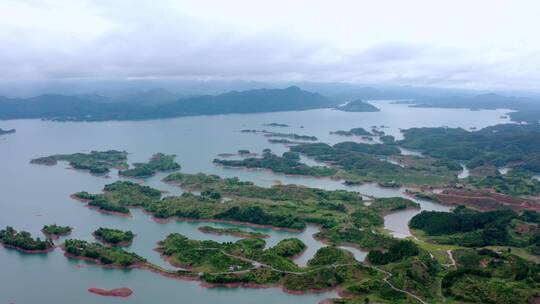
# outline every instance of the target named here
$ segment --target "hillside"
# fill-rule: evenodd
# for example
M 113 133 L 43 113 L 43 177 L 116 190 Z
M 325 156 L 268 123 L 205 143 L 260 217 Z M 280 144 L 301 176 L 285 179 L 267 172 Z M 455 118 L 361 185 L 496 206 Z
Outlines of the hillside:
M 259 89 L 239 92 L 235 91 L 213 96 L 209 95 L 179 99 L 175 101 L 163 102 L 169 95 L 164 98 L 160 91 L 160 102 L 152 102 L 152 100 L 143 100 L 149 95 L 141 96 L 133 96 L 133 102 L 106 102 L 95 96 L 42 95 L 30 98 L 19 98 L 11 99 L 0 96 L 0 119 L 36 118 L 65 121 L 69 120 L 82 121 L 125 120 L 134 120 L 164 118 L 186 116 L 237 113 L 249 113 L 304 110 L 318 108 L 326 108 L 336 106 L 333 101 L 319 94 L 306 91 L 294 86 L 283 89 Z

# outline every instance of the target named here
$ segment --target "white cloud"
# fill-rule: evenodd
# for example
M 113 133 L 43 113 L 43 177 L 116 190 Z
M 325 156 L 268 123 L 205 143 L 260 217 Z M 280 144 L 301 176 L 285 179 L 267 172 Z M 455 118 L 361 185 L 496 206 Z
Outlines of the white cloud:
M 443 86 L 473 88 L 506 88 L 535 89 L 540 77 L 540 43 L 536 31 L 539 26 L 540 4 L 536 1 L 436 1 L 420 0 L 398 1 L 243 1 L 238 0 L 222 1 L 114 1 L 98 0 L 32 1 L 2 0 L 0 6 L 0 80 L 36 80 L 75 78 L 163 78 L 167 77 L 329 81 Z

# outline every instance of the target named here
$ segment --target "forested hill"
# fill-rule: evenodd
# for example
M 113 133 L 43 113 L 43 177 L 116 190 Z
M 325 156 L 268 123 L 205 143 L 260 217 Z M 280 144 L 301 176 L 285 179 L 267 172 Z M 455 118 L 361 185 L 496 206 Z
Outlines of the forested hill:
M 98 98 L 94 95 L 90 96 L 42 95 L 30 98 L 17 98 L 13 99 L 0 97 L 0 119 L 39 118 L 57 120 L 84 120 L 91 121 L 114 120 L 131 120 L 165 118 L 184 116 L 241 113 L 272 112 L 279 111 L 302 110 L 333 107 L 338 103 L 319 94 L 306 91 L 294 86 L 283 89 L 259 89 L 239 92 L 235 91 L 213 96 L 202 96 L 186 98 L 159 104 L 135 102 L 107 102 L 106 98 Z

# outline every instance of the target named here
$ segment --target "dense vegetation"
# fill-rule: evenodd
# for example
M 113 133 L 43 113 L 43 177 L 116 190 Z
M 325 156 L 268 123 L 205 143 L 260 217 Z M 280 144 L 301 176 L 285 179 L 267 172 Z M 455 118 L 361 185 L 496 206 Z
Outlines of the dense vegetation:
M 57 120 L 95 121 L 112 120 L 133 120 L 162 118 L 199 115 L 209 115 L 233 113 L 251 113 L 302 110 L 333 107 L 337 104 L 333 101 L 318 94 L 302 90 L 293 86 L 283 89 L 259 89 L 240 92 L 234 91 L 214 96 L 201 96 L 178 99 L 156 104 L 135 102 L 108 102 L 107 98 L 100 96 L 90 96 L 42 95 L 30 98 L 0 98 L 0 119 L 39 118 Z
M 458 128 L 415 128 L 404 130 L 404 139 L 398 143 L 407 148 L 422 150 L 425 153 L 439 159 L 450 159 L 464 162 L 468 168 L 473 169 L 481 166 L 490 165 L 498 167 L 509 165 L 514 167 L 536 172 L 540 172 L 540 127 L 536 125 L 525 125 L 509 124 L 489 127 L 473 132 Z
M 383 252 L 379 250 L 374 250 L 369 252 L 367 258 L 372 264 L 382 265 L 403 260 L 405 258 L 417 255 L 419 254 L 419 250 L 416 244 L 411 241 L 407 240 L 400 240 L 391 245 L 387 251 Z
M 353 100 L 355 101 L 351 101 L 344 105 L 340 106 L 336 108 L 338 110 L 350 112 L 376 112 L 381 110 L 378 108 L 368 103 L 361 100 Z
M 3 245 L 30 252 L 35 251 L 39 252 L 49 250 L 55 247 L 51 240 L 41 240 L 39 237 L 34 239 L 29 232 L 23 231 L 19 232 L 7 225 L 6 229 L 0 230 L 0 241 Z
M 373 136 L 373 134 L 363 128 L 359 128 L 361 127 L 357 128 L 353 128 L 348 131 L 342 130 L 331 132 L 331 134 L 333 134 L 345 136 L 353 136 L 351 135 L 360 136 Z
M 83 240 L 69 239 L 64 242 L 63 247 L 66 253 L 75 258 L 89 259 L 102 264 L 111 266 L 126 267 L 135 266 L 133 265 L 144 263 L 146 260 L 134 253 L 128 252 L 117 247 L 110 247 L 104 246 L 98 243 L 90 243 Z
M 241 130 L 242 133 L 258 133 L 262 134 L 266 137 L 270 138 L 269 141 L 277 141 L 273 138 L 281 138 L 277 140 L 279 140 L 290 139 L 294 140 L 311 141 L 316 141 L 317 137 L 313 136 L 296 134 L 297 133 L 282 133 L 265 130 L 264 130 L 243 129 L 245 130 Z
M 505 175 L 501 174 L 497 171 L 494 175 L 480 176 L 472 176 L 468 177 L 467 182 L 472 185 L 478 188 L 488 188 L 493 189 L 500 193 L 516 196 L 523 195 L 536 195 L 540 194 L 540 181 L 533 178 L 532 174 L 520 169 L 511 169 Z
M 533 254 L 540 254 L 540 227 L 538 227 L 538 213 L 531 211 L 524 212 L 520 215 L 513 211 L 505 209 L 492 211 L 479 212 L 460 207 L 451 212 L 424 211 L 412 218 L 409 224 L 411 228 L 423 230 L 431 241 L 446 244 L 455 244 L 468 247 L 480 247 L 493 245 L 504 246 L 512 246 L 525 248 Z
M 37 158 L 30 161 L 34 164 L 54 165 L 59 161 L 64 161 L 69 162 L 70 166 L 76 169 L 87 170 L 94 174 L 104 174 L 110 171 L 111 168 L 127 168 L 127 152 L 123 151 L 110 150 L 108 151 L 92 151 L 89 153 L 59 154 Z
M 227 160 L 215 159 L 214 163 L 230 167 L 260 168 L 265 169 L 269 169 L 275 172 L 294 175 L 325 176 L 330 176 L 335 174 L 336 170 L 332 168 L 319 166 L 309 166 L 299 161 L 299 156 L 294 153 L 286 152 L 281 156 L 279 156 L 267 151 L 263 153 L 262 158 L 248 158 L 241 160 Z
M 538 290 L 540 282 L 540 266 L 525 260 L 508 252 L 495 252 L 488 249 L 468 249 L 464 250 L 456 250 L 455 255 L 458 267 L 457 269 L 448 271 L 444 276 L 441 283 L 442 291 L 445 296 L 462 302 L 483 303 L 527 303 Z
M 129 212 L 129 207 L 143 207 L 160 199 L 162 195 L 160 191 L 150 187 L 141 185 L 128 181 L 118 181 L 105 186 L 103 194 L 90 194 L 87 192 L 80 192 L 73 194 L 73 197 L 83 200 L 88 201 L 90 206 L 95 207 L 102 211 L 116 212 L 128 214 Z
M 107 244 L 123 246 L 129 245 L 133 241 L 134 235 L 132 231 L 124 231 L 120 230 L 101 227 L 95 230 L 93 234 L 98 240 L 102 241 Z
M 214 175 L 170 173 L 164 180 L 200 194 L 186 192 L 181 195 L 162 198 L 158 190 L 128 182 L 118 182 L 105 186 L 103 194 L 81 194 L 80 199 L 93 200 L 100 197 L 111 205 L 124 208 L 139 207 L 159 218 L 181 218 L 222 220 L 300 229 L 311 223 L 321 224 L 322 230 L 315 236 L 332 245 L 320 249 L 304 268 L 294 264 L 293 257 L 304 251 L 305 245 L 297 239 L 287 239 L 267 249 L 264 240 L 259 238 L 247 238 L 234 242 L 221 243 L 207 240 L 191 240 L 175 232 L 160 243 L 159 250 L 171 263 L 190 269 L 186 272 L 210 284 L 278 284 L 290 290 L 301 291 L 339 286 L 352 298 L 342 301 L 363 301 L 367 298 L 380 303 L 405 303 L 413 301 L 404 292 L 390 288 L 387 281 L 397 288 L 411 292 L 429 302 L 442 302 L 440 281 L 452 271 L 440 264 L 444 259 L 435 249 L 433 257 L 428 253 L 424 243 L 395 239 L 383 233 L 383 214 L 406 208 L 417 208 L 419 204 L 404 198 L 374 198 L 369 206 L 364 205 L 360 194 L 341 190 L 330 191 L 293 185 L 277 185 L 267 189 L 235 178 L 223 178 Z M 524 247 L 531 254 L 540 238 L 535 236 L 539 231 L 540 215 L 532 211 L 520 213 L 503 210 L 482 213 L 459 207 L 450 215 L 426 212 L 415 217 L 410 226 L 415 229 L 422 229 L 431 242 L 439 242 L 439 238 L 453 237 L 452 241 L 443 243 L 468 246 L 472 240 L 489 244 L 498 239 L 498 226 L 504 226 L 512 247 Z M 518 284 L 522 303 L 526 302 L 538 288 L 533 281 L 535 268 L 527 262 L 519 263 L 528 269 L 524 275 L 515 265 L 507 269 L 479 261 L 479 266 L 492 273 L 492 277 L 486 277 L 482 288 L 489 288 L 490 297 L 499 297 L 502 291 L 493 286 L 501 280 L 500 269 L 515 275 L 511 278 L 509 274 L 503 284 Z M 352 245 L 371 250 L 366 259 L 377 268 L 357 262 L 350 253 L 337 248 L 333 245 Z M 446 285 L 447 295 L 452 298 L 465 297 L 465 291 L 460 291 L 462 276 Z M 475 262 L 475 259 L 466 259 L 456 250 L 457 269 Z M 235 228 L 209 228 L 214 233 L 232 233 Z M 445 234 L 437 234 L 437 230 L 424 231 L 430 225 L 437 225 Z M 460 232 L 445 233 L 451 228 Z M 226 203 L 221 202 L 223 197 L 229 198 Z M 524 281 L 515 277 L 526 277 Z
M 342 170 L 336 176 L 343 178 L 351 182 L 357 181 L 380 182 L 393 182 L 398 181 L 403 184 L 438 185 L 447 183 L 453 181 L 456 177 L 454 172 L 450 170 L 443 164 L 437 164 L 433 159 L 410 158 L 406 158 L 407 166 L 402 166 L 387 159 L 394 158 L 400 159 L 405 158 L 400 151 L 395 145 L 379 144 L 371 144 L 352 142 L 342 142 L 334 145 L 330 145 L 323 143 L 308 143 L 300 144 L 290 147 L 291 151 L 303 154 Z
M 162 153 L 155 153 L 147 163 L 133 163 L 134 168 L 130 169 L 124 170 L 119 171 L 119 174 L 124 176 L 131 177 L 146 177 L 151 176 L 161 171 L 169 171 L 176 170 L 180 169 L 180 165 L 174 161 L 175 155 L 166 155 Z
M 160 246 L 158 250 L 174 265 L 189 268 L 195 271 L 214 272 L 222 272 L 232 270 L 237 270 L 248 269 L 252 267 L 249 263 L 240 259 L 227 255 L 227 253 L 237 251 L 249 251 L 260 250 L 264 245 L 264 241 L 253 239 L 240 240 L 235 243 L 220 243 L 209 240 L 199 241 L 195 240 L 191 240 L 180 234 L 175 233 L 169 235 L 166 239 L 160 242 Z
M 58 236 L 62 236 L 70 234 L 73 229 L 72 227 L 66 226 L 59 226 L 55 224 L 51 224 L 53 225 L 44 225 L 44 226 L 41 231 L 47 236 L 58 237 Z
M 229 235 L 244 238 L 265 238 L 269 237 L 269 235 L 264 233 L 248 231 L 242 229 L 236 228 L 221 228 L 209 226 L 202 226 L 198 228 L 198 230 L 205 233 L 221 235 Z
M 271 284 L 281 283 L 286 289 L 304 291 L 310 289 L 321 289 L 349 283 L 361 278 L 376 276 L 375 273 L 357 263 L 351 254 L 334 247 L 321 248 L 309 262 L 307 269 L 301 269 L 292 261 L 292 257 L 299 252 L 306 245 L 295 239 L 287 239 L 268 249 L 264 249 L 265 241 L 258 239 L 250 239 L 240 240 L 234 243 L 220 243 L 212 241 L 199 241 L 191 240 L 179 234 L 170 234 L 160 245 L 159 251 L 173 264 L 203 272 L 202 279 L 209 283 L 216 284 L 234 283 Z

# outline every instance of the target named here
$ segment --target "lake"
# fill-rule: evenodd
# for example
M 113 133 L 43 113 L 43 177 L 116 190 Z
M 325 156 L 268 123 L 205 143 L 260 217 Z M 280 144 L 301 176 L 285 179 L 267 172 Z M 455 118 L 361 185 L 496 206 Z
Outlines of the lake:
M 46 224 L 70 225 L 75 229 L 70 237 L 92 240 L 91 233 L 100 226 L 131 230 L 137 235 L 129 249 L 164 267 L 174 268 L 162 260 L 154 250 L 157 242 L 173 231 L 192 238 L 231 241 L 239 238 L 205 234 L 196 229 L 203 224 L 228 228 L 232 225 L 198 222 L 179 222 L 157 223 L 141 211 L 133 210 L 133 217 L 125 218 L 99 213 L 70 198 L 70 194 L 82 190 L 94 193 L 100 192 L 104 185 L 119 179 L 117 172 L 111 172 L 110 178 L 93 176 L 85 172 L 67 169 L 64 162 L 52 167 L 29 164 L 32 158 L 54 154 L 114 149 L 130 151 L 129 162 L 145 161 L 154 153 L 176 154 L 183 172 L 192 173 L 202 172 L 252 181 L 258 185 L 269 186 L 278 183 L 303 185 L 328 189 L 346 189 L 377 197 L 405 196 L 403 188 L 396 189 L 380 188 L 375 185 L 345 186 L 338 180 L 281 175 L 262 170 L 229 169 L 214 165 L 211 161 L 221 153 L 234 153 L 241 148 L 260 153 L 265 147 L 279 153 L 289 150 L 285 146 L 269 144 L 265 137 L 258 134 L 242 133 L 241 129 L 265 129 L 278 132 L 314 135 L 322 142 L 335 143 L 359 138 L 331 135 L 331 131 L 362 127 L 368 130 L 373 126 L 380 126 L 388 134 L 401 138 L 400 128 L 445 126 L 479 129 L 491 125 L 508 122 L 507 118 L 501 118 L 507 110 L 472 111 L 460 109 L 411 108 L 406 105 L 393 104 L 389 101 L 373 101 L 381 108 L 381 112 L 355 113 L 323 109 L 294 112 L 206 116 L 144 121 L 76 122 L 55 122 L 36 120 L 22 120 L 0 121 L 0 128 L 18 130 L 15 134 L 0 137 L 0 182 L 2 189 L 0 200 L 0 228 L 8 225 L 42 236 L 39 230 Z M 337 296 L 335 292 L 301 295 L 286 294 L 279 289 L 216 288 L 207 289 L 200 286 L 198 282 L 169 279 L 145 270 L 112 270 L 65 258 L 59 249 L 47 255 L 28 255 L 1 247 L 0 252 L 0 303 L 38 303 L 46 299 L 50 303 L 215 303 L 316 303 L 326 298 Z M 305 232 L 297 233 L 268 229 L 247 229 L 271 234 L 267 242 L 270 247 L 285 238 L 298 237 L 309 246 L 306 252 L 296 260 L 303 266 L 323 244 L 311 237 L 319 228 L 309 225 Z M 402 237 L 409 235 L 407 221 L 420 210 L 405 210 L 385 216 L 385 225 L 395 236 Z M 89 287 L 111 288 L 128 287 L 134 290 L 134 295 L 127 299 L 99 297 L 86 291 Z M 160 182 L 166 174 L 160 174 L 145 180 L 145 184 L 166 191 L 171 195 L 182 193 L 182 189 Z M 444 206 L 425 201 L 419 201 L 425 210 L 449 210 Z M 288 128 L 263 126 L 272 122 L 289 124 Z M 360 261 L 367 254 L 359 250 L 350 249 Z M 403 151 L 412 154 L 416 151 Z

